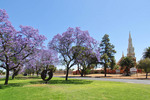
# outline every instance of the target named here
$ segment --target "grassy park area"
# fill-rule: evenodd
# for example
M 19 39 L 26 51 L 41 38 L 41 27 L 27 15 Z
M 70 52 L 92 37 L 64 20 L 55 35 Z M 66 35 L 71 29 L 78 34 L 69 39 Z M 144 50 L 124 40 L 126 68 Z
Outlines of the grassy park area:
M 0 100 L 82 100 L 80 99 L 85 100 L 149 100 L 150 98 L 150 85 L 138 84 L 126 83 L 116 82 L 100 81 L 86 80 L 70 79 L 67 81 L 66 82 L 64 78 L 59 78 L 53 77 L 52 80 L 50 80 L 48 84 L 44 84 L 44 81 L 43 83 L 42 79 L 34 77 L 32 78 L 25 77 L 19 78 L 19 77 L 13 80 L 10 80 L 8 85 L 3 85 L 4 81 L 3 79 L 0 79 Z
M 134 0 L 59 0 L 0 0 L 0 100 L 150 100 L 150 41 L 149 43 L 150 31 L 149 27 L 150 25 L 150 5 L 149 7 L 150 1 Z

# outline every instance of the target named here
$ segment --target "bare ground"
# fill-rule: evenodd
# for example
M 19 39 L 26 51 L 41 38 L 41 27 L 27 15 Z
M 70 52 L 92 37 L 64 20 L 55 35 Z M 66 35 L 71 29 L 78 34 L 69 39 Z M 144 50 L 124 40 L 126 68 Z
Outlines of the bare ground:
M 104 74 L 89 74 L 84 77 L 88 77 L 99 78 L 106 78 L 119 79 L 135 79 L 146 80 L 144 79 L 148 80 L 150 80 L 150 76 L 149 74 L 148 79 L 147 79 L 146 78 L 146 74 L 144 73 L 139 73 L 137 74 L 133 74 L 130 76 L 125 76 L 121 74 L 107 74 L 107 77 L 104 77 Z M 68 76 L 73 77 L 80 77 L 80 75 L 73 75 L 71 74 Z M 58 75 L 54 74 L 54 76 L 66 76 L 64 74 L 62 75 L 63 74 Z

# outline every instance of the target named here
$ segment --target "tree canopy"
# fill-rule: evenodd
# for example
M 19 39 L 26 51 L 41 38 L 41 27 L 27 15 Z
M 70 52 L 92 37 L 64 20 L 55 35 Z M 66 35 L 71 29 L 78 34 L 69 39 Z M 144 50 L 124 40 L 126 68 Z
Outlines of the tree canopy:
M 146 79 L 148 75 L 148 74 L 150 71 L 150 58 L 147 58 L 140 60 L 137 66 L 139 68 L 144 69 L 144 70 L 146 74 Z
M 146 47 L 144 54 L 143 53 L 143 58 L 150 58 L 150 47 L 148 47 L 147 49 Z
M 63 33 L 61 34 L 63 35 L 58 34 L 54 36 L 54 38 L 50 41 L 48 47 L 49 45 L 49 49 L 52 49 L 56 51 L 61 55 L 59 56 L 63 59 L 62 60 L 66 66 L 67 73 L 66 74 L 66 80 L 68 80 L 68 75 L 69 69 L 73 66 L 77 64 L 77 62 L 74 62 L 74 53 L 72 52 L 79 52 L 76 48 L 76 50 L 71 47 L 78 46 L 84 47 L 88 48 L 88 52 L 95 51 L 95 52 L 97 59 L 99 59 L 98 48 L 96 47 L 97 45 L 97 41 L 90 36 L 88 32 L 89 31 L 83 31 L 79 29 L 81 28 L 77 27 L 74 29 L 75 28 L 70 28 L 70 26 L 67 31 Z
M 121 68 L 125 70 L 126 74 L 126 76 L 129 76 L 129 72 L 130 68 L 134 67 L 135 66 L 135 62 L 134 62 L 132 57 L 130 57 L 126 56 L 128 57 L 123 57 L 121 61 L 120 62 L 120 66 L 123 67 Z
M 8 84 L 9 75 L 9 71 L 15 69 L 19 67 L 23 67 L 23 64 L 27 61 L 28 57 L 35 53 L 36 53 L 37 48 L 41 48 L 44 40 L 46 39 L 45 36 L 41 35 L 39 35 L 39 31 L 30 26 L 20 26 L 21 30 L 22 31 L 16 31 L 12 25 L 10 21 L 8 21 L 8 16 L 5 10 L 0 9 L 0 60 L 3 64 L 0 66 L 5 69 L 6 69 L 6 75 L 5 84 Z

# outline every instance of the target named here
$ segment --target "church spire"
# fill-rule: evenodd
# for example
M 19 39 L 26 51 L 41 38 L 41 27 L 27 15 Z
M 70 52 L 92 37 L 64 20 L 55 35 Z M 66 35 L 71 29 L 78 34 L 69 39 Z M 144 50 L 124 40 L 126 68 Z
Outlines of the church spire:
M 122 57 L 124 57 L 124 52 L 122 52 Z
M 129 32 L 128 47 L 127 52 L 127 56 L 135 57 L 134 48 L 132 44 L 132 42 L 131 33 Z

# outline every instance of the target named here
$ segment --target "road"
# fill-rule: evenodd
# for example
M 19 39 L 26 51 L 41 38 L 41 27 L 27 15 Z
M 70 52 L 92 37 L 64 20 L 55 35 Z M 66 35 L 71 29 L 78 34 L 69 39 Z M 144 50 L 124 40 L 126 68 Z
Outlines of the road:
M 70 78 L 77 79 L 81 79 L 94 80 L 106 81 L 110 81 L 121 82 L 130 83 L 143 84 L 150 84 L 150 80 L 144 80 L 130 79 L 117 79 L 103 78 L 99 78 L 85 77 L 68 77 Z M 56 77 L 60 77 L 64 78 L 64 76 L 53 76 Z

